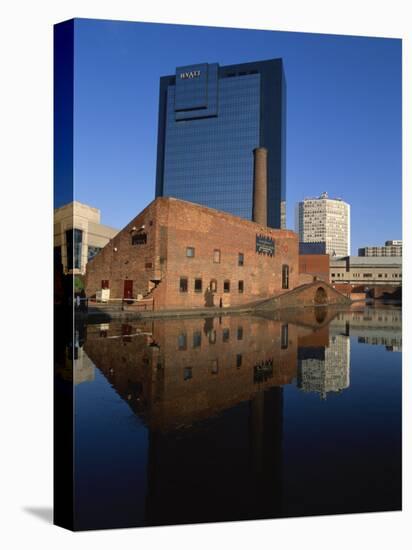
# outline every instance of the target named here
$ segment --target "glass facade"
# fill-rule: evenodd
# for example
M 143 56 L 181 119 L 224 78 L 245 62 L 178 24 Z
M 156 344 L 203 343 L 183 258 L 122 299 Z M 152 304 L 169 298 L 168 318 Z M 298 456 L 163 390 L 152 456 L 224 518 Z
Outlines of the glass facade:
M 67 264 L 68 270 L 81 269 L 82 246 L 83 240 L 83 231 L 79 229 L 71 229 L 66 231 L 67 258 Z
M 248 219 L 252 219 L 253 199 L 253 150 L 257 147 L 266 147 L 268 151 L 268 226 L 281 227 L 284 222 L 285 174 L 285 84 L 281 59 L 221 67 L 216 63 L 178 67 L 174 76 L 161 77 L 160 86 L 159 124 L 156 196 L 167 196 L 186 200 L 230 213 Z
M 102 248 L 101 247 L 91 246 L 89 244 L 88 249 L 88 261 L 90 261 L 99 253 Z

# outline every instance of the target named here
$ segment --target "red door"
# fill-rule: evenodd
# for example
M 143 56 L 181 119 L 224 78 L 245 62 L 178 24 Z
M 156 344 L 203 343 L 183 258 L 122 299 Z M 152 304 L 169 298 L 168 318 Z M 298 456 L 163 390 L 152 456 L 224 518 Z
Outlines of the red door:
M 132 299 L 133 297 L 133 281 L 131 280 L 124 280 L 124 299 Z

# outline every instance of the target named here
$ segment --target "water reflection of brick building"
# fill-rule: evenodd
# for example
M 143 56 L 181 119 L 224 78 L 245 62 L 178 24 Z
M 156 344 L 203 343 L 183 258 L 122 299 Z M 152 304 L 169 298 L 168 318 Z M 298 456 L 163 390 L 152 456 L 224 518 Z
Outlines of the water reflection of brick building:
M 350 381 L 349 377 L 350 373 L 350 341 L 348 337 L 343 335 L 336 335 L 331 336 L 327 347 L 300 347 L 298 354 L 298 374 L 297 383 L 298 387 L 304 391 L 311 392 L 316 392 L 320 394 L 322 398 L 325 398 L 329 392 L 339 392 L 349 387 Z
M 89 327 L 85 350 L 97 367 L 136 414 L 143 419 L 149 429 L 148 483 L 145 524 L 150 525 L 273 517 L 282 515 L 283 384 L 295 383 L 298 345 L 321 346 L 328 342 L 327 324 L 314 332 L 313 326 L 319 326 L 323 321 L 315 317 L 314 312 L 305 311 L 303 324 L 298 326 L 289 318 L 285 320 L 238 316 L 215 318 L 159 321 Z
M 103 288 L 110 288 L 110 299 L 153 299 L 155 309 L 218 306 L 238 305 L 279 294 L 299 285 L 298 238 L 293 231 L 269 229 L 265 223 L 258 223 L 236 217 L 226 213 L 172 198 L 158 198 L 129 223 L 87 266 L 87 296 L 93 296 Z
M 90 328 L 85 348 L 92 360 L 121 396 L 149 427 L 148 488 L 146 503 L 146 524 L 152 525 L 265 517 L 281 514 L 281 484 L 283 404 L 282 384 L 292 383 L 296 375 L 296 364 L 298 329 L 293 324 L 239 316 L 231 317 L 162 321 L 129 325 Z M 236 430 L 231 429 L 235 421 Z
M 122 325 L 119 329 L 118 338 L 108 338 L 106 329 L 100 339 L 98 329 L 90 328 L 85 348 L 88 355 L 94 363 L 112 383 L 116 390 L 147 423 L 152 429 L 169 430 L 181 425 L 189 425 L 196 421 L 210 417 L 241 402 L 251 400 L 260 392 L 271 387 L 291 383 L 296 375 L 297 333 L 296 326 L 275 321 L 235 317 L 178 320 L 137 325 Z

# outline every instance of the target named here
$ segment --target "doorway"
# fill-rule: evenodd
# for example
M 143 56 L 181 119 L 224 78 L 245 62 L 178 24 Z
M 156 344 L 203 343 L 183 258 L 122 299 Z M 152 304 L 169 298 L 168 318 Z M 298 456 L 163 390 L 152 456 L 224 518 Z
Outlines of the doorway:
M 125 280 L 124 281 L 124 291 L 123 298 L 126 300 L 132 300 L 133 298 L 133 280 L 127 280 L 129 279 Z

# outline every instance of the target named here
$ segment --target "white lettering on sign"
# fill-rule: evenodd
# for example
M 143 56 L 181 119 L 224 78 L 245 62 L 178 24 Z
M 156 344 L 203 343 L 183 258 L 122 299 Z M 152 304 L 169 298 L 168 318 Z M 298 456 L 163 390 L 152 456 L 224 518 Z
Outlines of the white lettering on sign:
M 200 77 L 200 70 L 194 70 L 196 71 L 192 71 L 180 73 L 180 78 L 183 79 L 191 79 Z

